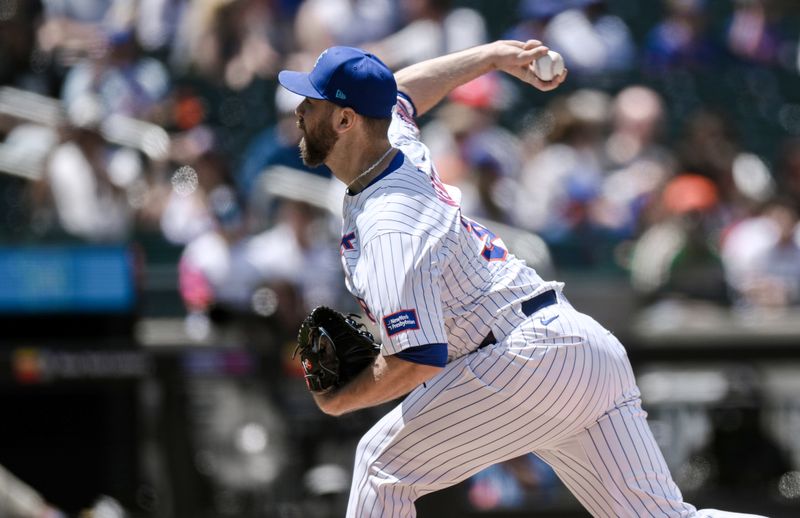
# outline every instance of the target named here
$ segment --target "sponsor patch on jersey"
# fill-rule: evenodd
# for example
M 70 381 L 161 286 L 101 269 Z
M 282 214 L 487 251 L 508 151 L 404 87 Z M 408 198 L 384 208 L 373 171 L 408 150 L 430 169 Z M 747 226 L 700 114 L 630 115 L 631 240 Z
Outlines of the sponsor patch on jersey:
M 419 329 L 419 326 L 415 309 L 409 309 L 407 310 L 401 310 L 383 318 L 383 322 L 388 336 L 392 336 L 402 332 Z

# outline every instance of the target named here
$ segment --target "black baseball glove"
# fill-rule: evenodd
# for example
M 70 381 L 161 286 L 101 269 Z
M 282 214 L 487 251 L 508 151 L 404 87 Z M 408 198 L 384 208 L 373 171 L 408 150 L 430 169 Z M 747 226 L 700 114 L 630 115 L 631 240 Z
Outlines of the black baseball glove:
M 372 334 L 367 331 L 363 323 L 358 322 L 354 319 L 355 315 L 346 315 L 325 306 L 319 306 L 312 311 L 302 323 L 298 333 L 295 355 L 299 352 L 301 363 L 309 391 L 324 391 L 344 384 L 373 362 L 375 357 L 379 354 L 380 346 L 374 342 Z

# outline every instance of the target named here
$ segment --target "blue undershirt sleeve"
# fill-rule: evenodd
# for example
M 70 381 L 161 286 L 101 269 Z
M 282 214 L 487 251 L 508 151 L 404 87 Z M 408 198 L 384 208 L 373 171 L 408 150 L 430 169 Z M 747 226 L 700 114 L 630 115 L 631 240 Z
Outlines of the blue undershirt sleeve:
M 409 362 L 439 367 L 444 367 L 447 363 L 447 344 L 440 343 L 412 347 L 405 349 L 393 355 Z

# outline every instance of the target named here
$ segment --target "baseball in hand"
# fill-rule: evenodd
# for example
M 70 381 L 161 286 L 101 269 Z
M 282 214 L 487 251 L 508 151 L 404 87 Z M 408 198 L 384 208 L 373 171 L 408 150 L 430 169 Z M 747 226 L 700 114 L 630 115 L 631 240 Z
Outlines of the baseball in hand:
M 550 81 L 557 77 L 563 72 L 565 67 L 563 57 L 555 51 L 549 50 L 547 54 L 540 57 L 531 63 L 530 67 L 534 74 L 540 79 L 544 81 Z

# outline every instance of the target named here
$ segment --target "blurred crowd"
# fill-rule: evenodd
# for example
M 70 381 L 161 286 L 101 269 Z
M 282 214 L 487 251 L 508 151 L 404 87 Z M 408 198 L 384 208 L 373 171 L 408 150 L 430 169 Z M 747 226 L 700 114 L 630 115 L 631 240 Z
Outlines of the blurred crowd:
M 570 71 L 570 84 L 555 94 L 541 95 L 492 73 L 457 89 L 421 125 L 443 180 L 463 189 L 465 212 L 539 234 L 551 248 L 556 267 L 625 270 L 645 301 L 671 295 L 745 306 L 784 306 L 800 303 L 800 157 L 799 32 L 791 22 L 798 13 L 792 3 L 775 0 L 667 0 L 648 8 L 633 2 L 526 0 L 505 3 L 500 28 L 494 11 L 447 0 L 92 0 L 3 1 L 0 13 L 1 83 L 58 100 L 60 110 L 47 124 L 4 108 L 0 129 L 4 157 L 5 241 L 68 240 L 123 243 L 149 231 L 186 250 L 180 264 L 180 289 L 189 312 L 203 312 L 215 304 L 250 311 L 259 286 L 270 282 L 310 305 L 335 302 L 342 294 L 335 256 L 336 211 L 298 192 L 270 198 L 264 171 L 280 165 L 329 179 L 326 168 L 308 171 L 298 157 L 293 95 L 276 87 L 275 74 L 283 67 L 308 70 L 322 49 L 335 44 L 362 46 L 375 52 L 393 69 L 500 37 L 541 40 L 564 55 Z M 14 175 L 20 157 L 29 166 L 23 182 Z M 703 91 L 702 81 L 716 79 Z M 761 139 L 751 137 L 761 127 Z
M 454 90 L 436 110 L 418 121 L 443 181 L 462 189 L 464 213 L 537 234 L 548 244 L 556 269 L 626 274 L 644 304 L 673 297 L 738 308 L 789 308 L 800 303 L 800 7 L 790 0 L 664 0 L 648 3 L 631 0 L 500 0 L 489 2 L 435 0 L 0 0 L 0 238 L 3 244 L 58 243 L 133 243 L 150 236 L 181 250 L 176 281 L 187 315 L 187 332 L 199 341 L 207 337 L 213 324 L 238 316 L 272 317 L 277 341 L 290 342 L 305 312 L 319 304 L 358 310 L 345 292 L 338 257 L 339 209 L 343 188 L 324 167 L 309 171 L 299 159 L 294 109 L 301 99 L 277 87 L 276 74 L 281 68 L 310 69 L 319 53 L 331 44 L 369 48 L 393 69 L 500 38 L 539 39 L 564 56 L 570 74 L 566 85 L 545 95 L 501 75 L 488 74 Z M 488 481 L 470 494 L 477 508 L 501 498 Z

